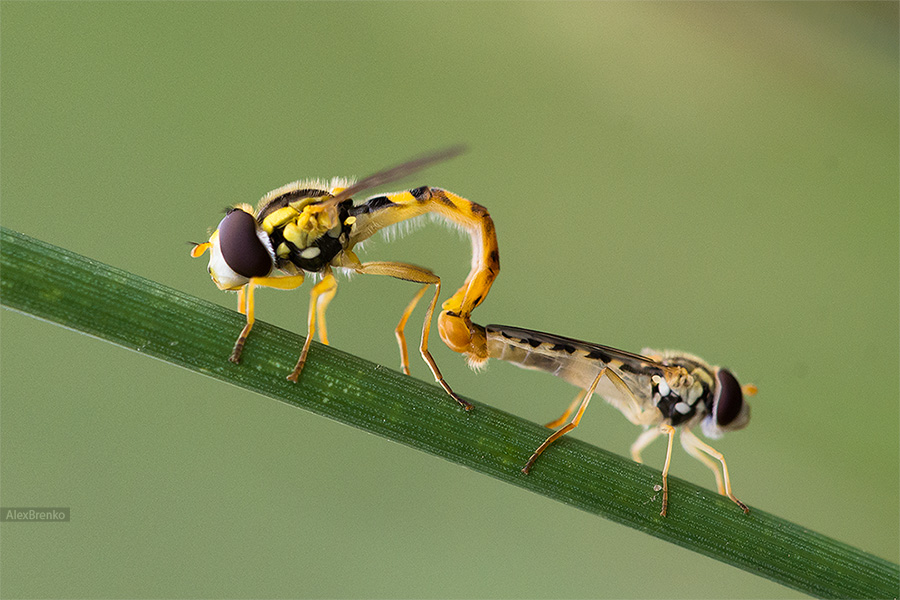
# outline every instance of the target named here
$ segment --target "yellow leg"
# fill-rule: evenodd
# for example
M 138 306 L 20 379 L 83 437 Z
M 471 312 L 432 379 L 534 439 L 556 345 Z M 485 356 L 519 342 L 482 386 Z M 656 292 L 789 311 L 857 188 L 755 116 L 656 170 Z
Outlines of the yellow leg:
M 332 288 L 325 291 L 320 295 L 316 304 L 318 324 L 318 333 L 320 341 L 325 345 L 329 345 L 325 315 L 327 307 L 336 294 L 336 280 L 334 280 L 334 285 Z
M 404 330 L 407 322 L 410 316 L 417 304 L 428 289 L 431 284 L 425 284 L 413 298 L 406 308 L 402 316 L 400 321 L 395 329 L 395 335 L 400 349 L 401 359 L 401 368 L 404 374 L 410 375 L 407 346 Z
M 435 285 L 435 292 L 427 310 L 424 323 L 420 345 L 420 352 L 423 358 L 429 366 L 436 380 L 449 395 L 468 412 L 473 408 L 471 404 L 464 400 L 455 393 L 445 381 L 437 365 L 428 349 L 428 340 L 430 332 L 431 321 L 440 291 L 440 280 Z
M 246 315 L 246 306 L 245 302 L 247 285 L 241 287 L 238 293 L 238 310 L 240 314 Z
M 254 323 L 254 302 L 253 293 L 255 287 L 266 287 L 289 290 L 299 287 L 303 282 L 304 276 L 300 274 L 291 276 L 253 278 L 238 291 L 238 309 L 240 313 L 246 315 L 247 320 L 235 344 L 229 360 L 234 363 L 239 363 L 245 343 Z
M 563 416 L 551 423 L 546 424 L 550 427 L 568 418 L 579 399 L 581 403 L 575 416 L 571 422 L 552 434 L 534 453 L 528 461 L 522 471 L 527 474 L 540 454 L 554 441 L 577 426 L 599 382 L 604 376 L 611 381 L 624 396 L 629 399 L 629 404 L 621 409 L 623 413 L 630 421 L 636 424 L 648 424 L 651 418 L 655 418 L 654 412 L 658 414 L 656 409 L 641 411 L 640 405 L 628 386 L 616 372 L 608 368 L 603 368 L 586 391 L 579 395 Z
M 254 313 L 253 290 L 254 286 L 252 282 L 245 285 L 239 290 L 238 301 L 238 309 L 241 314 L 245 314 L 247 319 L 245 324 L 234 346 L 231 354 L 229 360 L 236 364 L 240 362 L 241 357 L 245 343 L 254 323 Z
M 666 516 L 668 501 L 668 495 L 667 476 L 670 464 L 675 430 L 671 425 L 665 424 L 661 424 L 659 430 L 668 436 L 666 459 L 662 473 L 663 485 L 663 489 L 662 508 L 660 514 L 662 516 Z
M 564 413 L 559 417 L 553 421 L 546 423 L 545 428 L 554 429 L 562 425 L 572 414 L 583 399 L 586 390 L 580 390 L 576 397 Z
M 680 440 L 683 448 L 693 457 L 701 462 L 713 472 L 716 482 L 718 493 L 726 496 L 724 483 L 717 463 L 708 456 L 700 451 L 693 443 L 698 439 L 689 430 L 685 429 L 681 432 Z
M 659 411 L 654 406 L 647 409 L 642 409 L 640 404 L 624 380 L 612 369 L 605 369 L 607 378 L 612 382 L 622 395 L 629 402 L 625 405 L 617 407 L 630 422 L 636 425 L 642 426 L 656 423 L 659 419 Z
M 297 363 L 293 370 L 286 378 L 293 382 L 297 382 L 305 364 L 311 343 L 316 331 L 316 319 L 320 297 L 324 296 L 333 297 L 336 290 L 336 280 L 331 272 L 326 272 L 322 280 L 317 283 L 311 290 L 309 310 L 308 313 L 308 332 Z
M 659 436 L 661 432 L 660 429 L 655 427 L 644 431 L 633 444 L 631 447 L 631 454 L 634 461 L 638 463 L 643 463 L 641 454 L 643 450 Z
M 535 451 L 522 469 L 523 473 L 528 474 L 537 459 L 544 450 L 551 444 L 569 431 L 577 427 L 601 378 L 608 373 L 608 369 L 604 368 L 600 372 L 589 387 L 584 394 L 579 407 L 572 421 L 559 429 L 549 436 Z
M 359 264 L 353 267 L 356 272 L 363 274 L 384 275 L 403 280 L 435 286 L 435 292 L 427 310 L 424 321 L 420 346 L 420 353 L 430 368 L 438 384 L 458 403 L 466 410 L 470 410 L 472 405 L 458 396 L 445 381 L 436 363 L 428 350 L 428 338 L 430 333 L 431 321 L 440 291 L 441 279 L 428 269 L 405 263 L 380 261 L 375 261 Z M 410 304 L 413 308 L 416 304 Z M 406 311 L 410 311 L 409 305 Z
M 689 445 L 696 449 L 705 453 L 721 463 L 723 472 L 724 486 L 724 494 L 741 508 L 745 514 L 749 514 L 749 508 L 736 498 L 732 492 L 727 465 L 722 454 L 703 442 L 687 429 L 682 432 L 682 443 L 687 450 Z M 691 452 L 692 456 L 695 453 Z

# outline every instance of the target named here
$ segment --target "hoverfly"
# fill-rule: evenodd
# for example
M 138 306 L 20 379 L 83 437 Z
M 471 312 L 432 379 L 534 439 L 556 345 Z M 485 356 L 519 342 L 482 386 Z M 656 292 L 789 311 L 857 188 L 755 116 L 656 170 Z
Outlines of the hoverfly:
M 299 288 L 308 272 L 321 277 L 311 290 L 307 322 L 308 333 L 297 363 L 287 378 L 296 383 L 306 361 L 312 339 L 318 329 L 320 341 L 328 345 L 325 311 L 336 291 L 335 269 L 365 274 L 384 275 L 423 285 L 404 311 L 395 332 L 400 350 L 402 371 L 410 374 L 404 328 L 411 313 L 428 288 L 434 285 L 434 295 L 426 312 L 419 351 L 444 390 L 468 411 L 472 406 L 454 393 L 446 382 L 427 347 L 431 324 L 442 281 L 431 270 L 407 263 L 381 261 L 361 262 L 352 249 L 382 228 L 430 213 L 441 217 L 468 233 L 473 247 L 472 268 L 461 288 L 442 305 L 438 320 L 440 338 L 453 350 L 464 354 L 474 363 L 484 362 L 484 340 L 469 319 L 472 311 L 483 301 L 499 271 L 499 254 L 493 221 L 484 207 L 445 190 L 423 186 L 411 190 L 374 196 L 354 205 L 353 194 L 400 179 L 433 164 L 459 155 L 463 148 L 453 147 L 386 169 L 355 183 L 337 178 L 328 183 L 314 180 L 293 182 L 266 194 L 255 209 L 245 203 L 231 207 L 207 242 L 195 245 L 190 255 L 197 257 L 210 250 L 209 273 L 220 290 L 238 291 L 238 309 L 247 319 L 229 359 L 238 364 L 254 321 L 254 289 L 259 286 L 286 290 Z
M 578 426 L 593 394 L 597 393 L 621 412 L 629 421 L 646 429 L 631 446 L 633 460 L 641 462 L 641 452 L 662 433 L 669 437 L 662 477 L 662 516 L 666 515 L 668 504 L 667 476 L 670 464 L 674 435 L 677 428 L 681 429 L 680 440 L 686 451 L 714 472 L 719 493 L 728 497 L 746 513 L 750 510 L 732 494 L 730 478 L 723 455 L 699 439 L 691 430 L 699 424 L 706 437 L 717 439 L 725 432 L 743 428 L 749 423 L 750 409 L 743 396 L 756 394 L 756 386 L 742 386 L 728 369 L 709 365 L 698 357 L 683 352 L 643 350 L 643 355 L 559 336 L 515 327 L 489 325 L 483 328 L 487 357 L 500 359 L 523 368 L 549 372 L 579 387 L 581 391 L 563 415 L 545 426 L 555 430 L 534 452 L 521 471 L 527 474 L 543 451 L 556 440 Z

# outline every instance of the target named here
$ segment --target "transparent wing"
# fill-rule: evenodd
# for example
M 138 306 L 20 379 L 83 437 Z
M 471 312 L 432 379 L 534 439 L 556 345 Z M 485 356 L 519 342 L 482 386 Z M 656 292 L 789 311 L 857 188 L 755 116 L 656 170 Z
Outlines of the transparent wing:
M 611 363 L 621 363 L 619 369 L 649 375 L 677 372 L 674 367 L 668 366 L 642 355 L 610 347 L 547 333 L 517 327 L 498 325 L 487 325 L 486 330 L 531 346 L 535 353 L 544 353 L 550 355 L 574 355 L 607 365 Z
M 333 197 L 323 201 L 322 206 L 327 209 L 332 206 L 336 206 L 359 192 L 399 180 L 434 164 L 445 161 L 460 155 L 466 150 L 465 145 L 456 145 L 417 158 L 366 177 L 347 188 Z

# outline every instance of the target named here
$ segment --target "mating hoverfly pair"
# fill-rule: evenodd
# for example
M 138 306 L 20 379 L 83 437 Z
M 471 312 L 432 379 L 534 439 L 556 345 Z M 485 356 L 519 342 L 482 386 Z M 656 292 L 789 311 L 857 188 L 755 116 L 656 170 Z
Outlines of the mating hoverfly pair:
M 662 489 L 662 516 L 668 511 L 667 477 L 675 432 L 680 427 L 682 447 L 714 472 L 718 489 L 748 513 L 748 508 L 733 495 L 725 458 L 690 431 L 699 424 L 707 437 L 716 438 L 726 431 L 743 428 L 749 420 L 749 407 L 743 397 L 755 393 L 754 386 L 740 386 L 732 373 L 686 353 L 645 351 L 643 355 L 522 328 L 472 323 L 471 312 L 482 303 L 499 272 L 499 251 L 493 222 L 486 208 L 445 190 L 425 186 L 405 191 L 374 196 L 356 205 L 351 196 L 391 182 L 461 153 L 458 147 L 421 157 L 353 183 L 345 180 L 292 182 L 265 195 L 256 208 L 242 203 L 230 209 L 206 243 L 196 244 L 191 253 L 194 258 L 210 251 L 208 272 L 219 289 L 238 292 L 238 309 L 247 318 L 229 359 L 238 364 L 254 321 L 254 288 L 297 289 L 309 273 L 320 277 L 310 291 L 307 338 L 288 380 L 299 381 L 315 333 L 328 345 L 325 312 L 338 287 L 333 271 L 337 269 L 363 274 L 384 275 L 421 284 L 395 328 L 403 373 L 410 374 L 404 325 L 430 286 L 435 288 L 425 316 L 419 350 L 439 385 L 466 411 L 473 407 L 449 387 L 427 347 L 431 324 L 441 286 L 441 278 L 428 269 L 407 263 L 381 261 L 361 262 L 353 247 L 386 227 L 427 214 L 436 215 L 461 228 L 470 238 L 473 250 L 472 267 L 463 285 L 442 305 L 438 318 L 439 337 L 454 351 L 463 354 L 474 369 L 493 357 L 525 368 L 551 372 L 582 389 L 563 416 L 545 425 L 556 430 L 535 451 L 521 470 L 527 474 L 539 456 L 550 444 L 577 426 L 594 392 L 599 394 L 635 424 L 646 428 L 631 447 L 632 458 L 641 463 L 641 451 L 662 433 L 668 437 Z

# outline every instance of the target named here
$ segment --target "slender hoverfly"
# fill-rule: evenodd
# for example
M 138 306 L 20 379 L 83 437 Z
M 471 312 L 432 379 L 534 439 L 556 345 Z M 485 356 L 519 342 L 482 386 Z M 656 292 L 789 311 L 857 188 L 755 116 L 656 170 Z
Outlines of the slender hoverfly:
M 407 176 L 426 167 L 461 154 L 462 147 L 452 147 L 390 168 L 355 182 L 339 179 L 328 182 L 313 180 L 292 182 L 265 195 L 256 208 L 240 203 L 229 210 L 207 242 L 195 245 L 190 255 L 198 257 L 210 250 L 208 271 L 220 290 L 238 291 L 238 309 L 247 319 L 229 359 L 238 364 L 254 321 L 254 288 L 263 287 L 288 290 L 298 288 L 310 272 L 320 278 L 310 291 L 307 337 L 296 365 L 287 378 L 296 383 L 306 362 L 312 338 L 318 330 L 321 342 L 328 344 L 325 310 L 337 291 L 334 269 L 365 274 L 384 275 L 423 285 L 406 308 L 395 331 L 400 349 L 402 370 L 409 375 L 408 357 L 404 329 L 411 312 L 431 285 L 435 291 L 426 313 L 419 351 L 444 390 L 468 411 L 472 406 L 453 392 L 444 379 L 428 348 L 431 319 L 440 293 L 441 279 L 429 269 L 407 263 L 382 261 L 362 262 L 353 251 L 355 246 L 383 228 L 430 212 L 461 228 L 471 239 L 473 249 L 472 268 L 461 288 L 442 305 L 438 320 L 439 337 L 454 351 L 465 354 L 473 364 L 485 361 L 483 333 L 470 322 L 471 312 L 484 300 L 499 272 L 499 254 L 493 221 L 484 207 L 445 190 L 423 186 L 411 190 L 374 196 L 354 205 L 353 195 Z
M 488 357 L 503 360 L 523 368 L 549 372 L 579 387 L 581 391 L 563 415 L 545 426 L 556 430 L 537 448 L 521 470 L 527 474 L 543 451 L 559 438 L 578 426 L 593 394 L 597 393 L 621 412 L 630 422 L 646 428 L 630 448 L 634 461 L 641 462 L 641 452 L 659 435 L 666 434 L 668 442 L 662 477 L 662 516 L 666 515 L 668 504 L 667 476 L 670 464 L 675 430 L 681 428 L 680 443 L 689 454 L 703 463 L 714 472 L 719 493 L 728 497 L 746 513 L 750 510 L 733 494 L 727 466 L 722 454 L 699 439 L 691 430 L 699 424 L 706 437 L 717 439 L 725 432 L 743 428 L 749 423 L 750 409 L 743 396 L 756 394 L 756 386 L 741 386 L 730 370 L 708 364 L 698 357 L 683 352 L 644 350 L 642 355 L 555 335 L 514 327 L 491 325 L 481 328 Z

